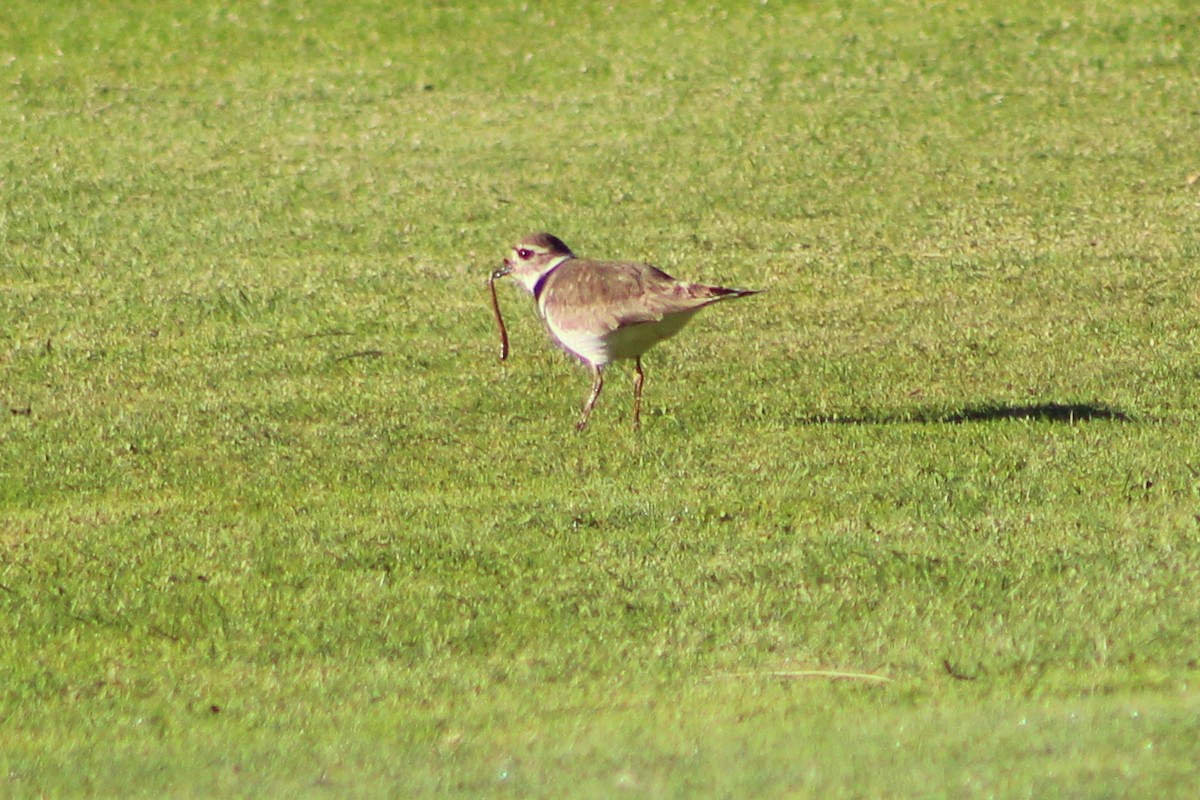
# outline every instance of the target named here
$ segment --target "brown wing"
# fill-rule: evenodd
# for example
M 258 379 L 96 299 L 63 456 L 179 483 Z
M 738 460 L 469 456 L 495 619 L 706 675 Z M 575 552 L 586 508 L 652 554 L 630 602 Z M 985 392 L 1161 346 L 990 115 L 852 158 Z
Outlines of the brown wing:
M 546 313 L 553 316 L 560 328 L 596 331 L 610 331 L 626 325 L 658 321 L 671 314 L 694 310 L 733 292 L 697 284 L 681 283 L 656 267 L 630 262 L 601 262 L 572 259 L 561 266 L 550 276 L 545 291 L 549 293 L 545 301 Z

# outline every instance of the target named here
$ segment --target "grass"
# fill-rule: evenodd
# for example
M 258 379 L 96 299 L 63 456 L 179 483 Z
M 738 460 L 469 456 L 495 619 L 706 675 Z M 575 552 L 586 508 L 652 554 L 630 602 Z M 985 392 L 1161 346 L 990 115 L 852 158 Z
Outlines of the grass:
M 1200 297 L 1196 288 L 1200 16 L 1189 4 L 905 3 L 432 4 L 283 2 L 205 7 L 168 0 L 138 8 L 17 2 L 0 25 L 0 795 L 11 796 L 650 796 L 1192 797 L 1199 787 L 1196 623 L 1200 622 Z M 683 277 L 770 289 L 767 294 L 713 310 L 649 357 L 643 432 L 628 430 L 630 371 L 615 368 L 586 435 L 570 430 L 589 378 L 553 349 L 516 291 L 501 293 L 515 354 L 500 365 L 484 282 L 512 240 L 538 228 L 556 232 L 583 255 L 648 259 Z

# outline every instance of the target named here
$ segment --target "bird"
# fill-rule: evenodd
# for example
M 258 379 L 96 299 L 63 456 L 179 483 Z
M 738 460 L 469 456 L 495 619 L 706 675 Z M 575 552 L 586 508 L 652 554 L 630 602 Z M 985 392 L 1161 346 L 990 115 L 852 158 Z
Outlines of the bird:
M 555 343 L 591 369 L 593 383 L 575 428 L 584 431 L 604 385 L 604 369 L 615 360 L 633 360 L 635 365 L 633 427 L 640 428 L 640 410 L 645 376 L 641 358 L 650 347 L 677 334 L 700 309 L 719 301 L 757 294 L 762 290 L 738 289 L 680 281 L 651 264 L 629 261 L 606 261 L 578 258 L 560 238 L 545 232 L 529 234 L 516 243 L 492 279 L 510 275 L 535 299 L 538 312 Z

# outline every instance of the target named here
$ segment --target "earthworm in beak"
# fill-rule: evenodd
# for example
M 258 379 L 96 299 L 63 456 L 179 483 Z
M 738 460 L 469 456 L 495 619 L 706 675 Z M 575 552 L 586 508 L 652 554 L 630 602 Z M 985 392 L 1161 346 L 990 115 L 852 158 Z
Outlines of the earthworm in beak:
M 505 276 L 510 272 L 510 268 L 506 265 L 493 271 L 488 281 L 490 292 L 492 309 L 499 330 L 501 343 L 500 354 L 500 360 L 507 359 L 509 352 L 509 343 L 506 328 L 502 316 L 495 287 L 495 280 Z

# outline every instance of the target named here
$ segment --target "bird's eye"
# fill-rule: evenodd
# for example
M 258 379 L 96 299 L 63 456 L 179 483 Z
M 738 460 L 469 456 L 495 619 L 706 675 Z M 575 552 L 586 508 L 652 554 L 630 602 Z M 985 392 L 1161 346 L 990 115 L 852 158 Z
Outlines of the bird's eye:
M 516 252 L 520 259 L 526 260 L 532 257 L 533 253 L 530 249 L 524 248 L 519 248 Z

